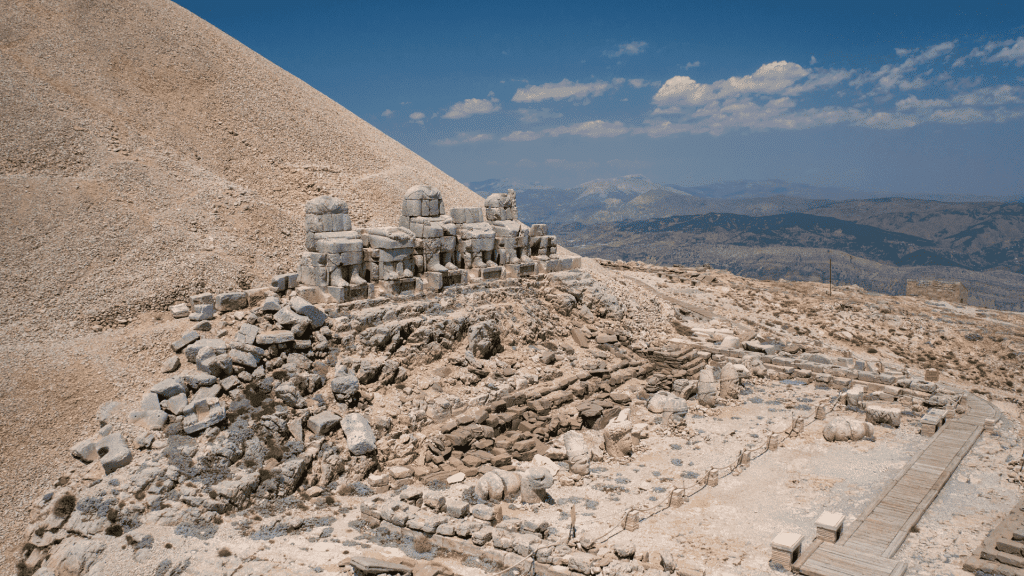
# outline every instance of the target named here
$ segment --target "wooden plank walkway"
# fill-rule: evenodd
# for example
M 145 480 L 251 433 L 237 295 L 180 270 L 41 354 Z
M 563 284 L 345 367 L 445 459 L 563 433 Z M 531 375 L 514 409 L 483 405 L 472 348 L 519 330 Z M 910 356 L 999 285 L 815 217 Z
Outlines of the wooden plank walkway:
M 966 455 L 983 432 L 986 420 L 997 416 L 998 412 L 991 404 L 972 394 L 967 394 L 968 409 L 966 413 L 948 422 L 904 468 L 899 475 L 885 486 L 875 501 L 848 527 L 835 545 L 814 542 L 793 567 L 808 576 L 851 576 L 859 574 L 902 574 L 906 569 L 905 563 L 890 561 Z
M 794 565 L 794 569 L 807 576 L 903 576 L 907 569 L 906 563 L 870 555 L 851 549 L 818 540 L 814 540 L 801 560 Z

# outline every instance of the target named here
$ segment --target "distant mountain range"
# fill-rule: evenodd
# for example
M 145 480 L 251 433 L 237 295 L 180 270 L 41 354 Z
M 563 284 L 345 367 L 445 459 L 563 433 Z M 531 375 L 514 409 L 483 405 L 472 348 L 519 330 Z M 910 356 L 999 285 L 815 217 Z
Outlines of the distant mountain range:
M 622 178 L 591 181 L 571 189 L 518 187 L 513 182 L 492 180 L 491 190 L 475 182 L 469 188 L 479 192 L 516 190 L 520 217 L 525 223 L 547 222 L 565 245 L 584 255 L 613 259 L 638 259 L 660 264 L 709 264 L 751 277 L 825 280 L 830 256 L 834 261 L 833 280 L 891 293 L 903 293 L 906 278 L 965 281 L 975 303 L 1019 310 L 1024 302 L 1024 205 L 1020 202 L 953 202 L 914 198 L 866 198 L 863 192 L 774 181 L 731 182 L 695 187 L 658 184 L 637 175 Z

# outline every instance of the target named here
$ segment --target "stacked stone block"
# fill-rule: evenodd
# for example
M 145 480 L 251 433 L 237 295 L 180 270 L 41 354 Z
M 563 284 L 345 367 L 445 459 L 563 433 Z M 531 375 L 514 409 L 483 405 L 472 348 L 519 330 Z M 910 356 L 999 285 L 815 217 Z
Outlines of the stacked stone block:
M 530 249 L 529 253 L 531 258 L 543 261 L 549 260 L 557 258 L 557 237 L 548 234 L 548 229 L 546 224 L 535 224 L 531 227 L 530 234 Z
M 452 218 L 446 215 L 443 200 L 439 191 L 429 186 L 419 185 L 408 189 L 403 204 L 403 211 L 400 221 L 401 225 L 410 229 L 415 237 L 415 271 L 418 276 L 422 276 L 428 290 L 438 290 L 446 286 L 465 282 L 465 274 L 459 271 L 457 247 L 456 225 Z M 460 212 L 466 209 L 455 209 Z
M 494 279 L 502 277 L 502 271 L 495 260 L 495 230 L 484 218 L 484 211 L 478 208 L 460 211 L 458 220 L 453 219 L 456 225 L 458 261 L 462 268 L 469 270 L 472 276 L 484 279 Z
M 346 202 L 328 196 L 322 196 L 307 202 L 305 212 L 306 234 L 305 245 L 306 251 L 301 256 L 299 270 L 299 283 L 323 288 L 341 302 L 370 296 L 372 288 L 368 286 L 364 268 L 363 239 L 359 231 L 353 231 Z
M 340 302 L 373 297 L 376 289 L 387 295 L 438 291 L 448 286 L 464 283 L 469 279 L 492 280 L 574 269 L 580 266 L 579 259 L 558 259 L 556 237 L 548 235 L 546 225 L 527 226 L 519 221 L 514 191 L 489 196 L 483 208 L 455 208 L 447 215 L 440 191 L 427 185 L 417 185 L 409 189 L 404 197 L 399 226 L 353 229 L 346 202 L 329 196 L 321 196 L 308 202 L 305 209 L 306 239 L 297 276 L 276 278 L 274 288 L 280 292 L 301 284 L 311 298 L 332 298 Z
M 413 232 L 403 227 L 362 228 L 363 265 L 366 270 L 368 280 L 384 287 L 385 292 L 396 294 L 415 292 L 417 287 L 415 276 L 416 268 L 414 262 L 416 244 Z
M 500 265 L 506 267 L 506 274 L 511 277 L 534 274 L 536 268 L 530 259 L 530 228 L 518 220 L 518 215 L 515 199 L 515 191 L 510 189 L 506 194 L 493 194 L 485 200 L 486 218 L 495 231 L 495 244 L 496 262 Z

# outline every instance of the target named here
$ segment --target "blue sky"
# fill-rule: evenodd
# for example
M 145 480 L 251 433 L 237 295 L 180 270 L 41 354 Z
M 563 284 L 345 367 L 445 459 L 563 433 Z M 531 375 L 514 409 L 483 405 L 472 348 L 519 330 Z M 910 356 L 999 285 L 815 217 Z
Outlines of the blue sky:
M 1024 192 L 1024 2 L 856 2 L 836 7 L 823 2 L 733 2 L 728 4 L 668 2 L 279 2 L 183 1 L 182 5 L 308 83 L 463 182 L 493 178 L 569 186 L 593 179 L 640 173 L 660 182 L 693 185 L 729 180 L 773 178 L 882 193 L 1000 196 Z

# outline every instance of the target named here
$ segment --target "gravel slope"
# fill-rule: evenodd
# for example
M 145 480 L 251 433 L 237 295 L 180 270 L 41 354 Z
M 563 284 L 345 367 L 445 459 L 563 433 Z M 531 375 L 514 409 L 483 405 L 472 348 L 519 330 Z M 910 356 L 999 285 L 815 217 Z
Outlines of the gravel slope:
M 159 310 L 193 292 L 265 285 L 269 275 L 294 268 L 301 246 L 301 206 L 310 198 L 327 192 L 348 200 L 355 224 L 396 224 L 401 195 L 412 185 L 425 182 L 442 189 L 449 207 L 483 205 L 479 196 L 319 92 L 180 7 L 165 0 L 58 2 L 12 0 L 5 3 L 0 25 L 0 260 L 0 371 L 0 499 L 8 513 L 0 521 L 0 573 L 10 572 L 11 546 L 21 541 L 19 512 L 43 483 L 55 480 L 69 460 L 67 449 L 85 427 L 93 428 L 95 408 L 152 378 L 163 349 L 146 346 L 163 341 L 148 310 Z

